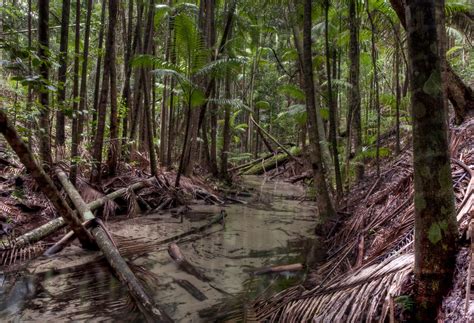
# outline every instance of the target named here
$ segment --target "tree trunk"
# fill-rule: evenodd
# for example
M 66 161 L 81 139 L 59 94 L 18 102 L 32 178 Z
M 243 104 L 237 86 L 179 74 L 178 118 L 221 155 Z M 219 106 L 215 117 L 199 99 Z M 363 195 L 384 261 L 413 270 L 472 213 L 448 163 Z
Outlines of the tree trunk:
M 397 33 L 395 41 L 395 70 L 396 104 L 396 144 L 395 151 L 397 155 L 400 154 L 401 149 L 400 146 L 400 110 L 401 98 L 400 75 L 400 45 L 398 40 L 399 30 L 399 25 L 397 25 L 395 31 Z
M 118 12 L 118 1 L 109 1 L 109 36 L 111 39 L 107 41 L 107 49 L 109 57 L 110 89 L 110 129 L 109 127 L 110 135 L 110 141 L 108 153 L 108 175 L 113 177 L 116 173 L 120 151 L 120 142 L 118 137 L 119 131 L 118 109 L 117 104 L 117 90 L 116 69 L 115 38 L 114 36 L 116 27 Z
M 335 174 L 337 198 L 341 197 L 343 193 L 342 181 L 339 162 L 339 156 L 337 139 L 336 126 L 337 128 L 336 119 L 336 106 L 337 102 L 335 102 L 333 93 L 332 84 L 331 63 L 330 65 L 331 57 L 331 52 L 329 44 L 329 19 L 328 14 L 330 5 L 329 0 L 325 0 L 325 42 L 326 60 L 327 82 L 328 95 L 329 117 L 330 124 L 329 135 L 331 144 Z
M 126 109 L 123 116 L 122 123 L 122 135 L 123 139 L 121 147 L 122 149 L 122 155 L 128 155 L 128 149 L 126 137 L 127 137 L 130 118 L 129 117 L 131 113 L 132 108 L 132 104 L 131 79 L 132 71 L 131 64 L 131 59 L 135 51 L 136 38 L 134 41 L 134 33 L 132 33 L 133 25 L 134 0 L 130 0 L 128 8 L 128 24 L 127 31 L 125 48 L 124 59 L 124 73 L 125 77 L 124 82 L 122 93 L 122 97 L 123 103 Z M 124 31 L 125 29 L 125 20 L 124 22 Z M 137 37 L 135 34 L 135 38 Z
M 45 172 L 41 166 L 36 163 L 34 157 L 13 127 L 9 124 L 7 116 L 5 112 L 0 109 L 0 131 L 26 168 L 31 175 L 35 180 L 42 191 L 52 203 L 60 215 L 75 233 L 81 242 L 81 243 L 84 248 L 93 249 L 95 245 L 88 231 L 83 228 L 81 223 L 74 213 L 69 207 L 55 186 L 50 178 Z
M 81 7 L 80 0 L 76 0 L 75 38 L 74 62 L 73 83 L 73 102 L 72 131 L 72 139 L 71 154 L 71 158 L 73 161 L 78 154 L 79 133 L 78 124 L 78 120 L 80 112 L 78 108 L 78 103 L 77 101 L 79 93 L 79 65 L 80 43 L 80 25 Z M 75 185 L 75 179 L 77 172 L 77 168 L 75 164 L 73 168 L 74 172 L 70 175 L 74 182 Z
M 109 23 L 106 42 L 104 61 L 104 70 L 102 80 L 102 87 L 100 95 L 100 100 L 97 111 L 97 128 L 95 136 L 92 156 L 94 160 L 94 165 L 91 174 L 91 183 L 100 183 L 102 175 L 102 153 L 104 141 L 105 127 L 107 107 L 107 101 L 109 94 L 111 64 L 113 59 L 113 51 L 115 32 L 115 18 L 111 17 L 112 12 L 116 12 L 117 4 L 113 1 L 109 1 L 108 10 L 109 8 Z
M 350 121 L 352 125 L 352 129 L 351 133 L 353 136 L 354 147 L 356 156 L 360 156 L 362 152 L 362 137 L 360 96 L 359 79 L 360 64 L 359 51 L 359 35 L 357 11 L 357 4 L 356 0 L 350 0 L 349 5 L 349 21 L 350 35 L 349 54 L 350 64 L 349 81 L 352 87 L 349 90 L 349 101 L 351 116 Z M 359 163 L 358 161 L 355 168 L 356 174 L 356 180 L 359 181 L 364 177 L 364 164 L 362 159 Z M 351 141 L 351 137 L 348 132 L 348 136 L 349 144 Z
M 115 244 L 107 230 L 101 221 L 96 219 L 87 205 L 84 201 L 79 193 L 69 181 L 65 173 L 60 170 L 56 172 L 62 185 L 77 210 L 82 217 L 84 221 L 89 220 L 95 220 L 96 224 L 91 230 L 100 249 L 104 255 L 115 275 L 119 280 L 128 290 L 135 301 L 139 310 L 144 314 L 145 318 L 148 322 L 170 322 L 172 321 L 167 314 L 156 305 L 152 299 L 148 296 L 139 280 L 136 277 L 120 254 Z M 115 1 L 109 2 L 119 4 Z M 112 9 L 110 12 L 114 12 Z
M 92 121 L 91 132 L 91 141 L 95 141 L 96 130 L 96 126 L 99 107 L 100 93 L 100 83 L 102 63 L 102 58 L 103 54 L 101 52 L 103 48 L 103 43 L 105 26 L 106 6 L 107 2 L 106 0 L 102 0 L 101 9 L 101 17 L 100 28 L 98 38 L 98 48 L 99 54 L 97 60 L 95 79 L 94 91 L 93 100 Z
M 375 89 L 374 98 L 375 102 L 375 106 L 377 113 L 377 129 L 376 152 L 376 167 L 377 177 L 381 176 L 380 175 L 380 147 L 381 115 L 381 111 L 379 99 L 379 86 L 378 75 L 377 62 L 378 54 L 376 48 L 375 40 L 375 36 L 376 32 L 375 25 L 372 14 L 369 9 L 369 1 L 365 2 L 366 6 L 366 11 L 368 15 L 371 28 L 371 53 L 373 72 L 373 80 Z
M 66 98 L 67 63 L 68 49 L 69 22 L 70 18 L 70 0 L 64 0 L 62 4 L 62 17 L 61 24 L 60 47 L 58 75 L 58 89 L 57 96 L 58 110 L 56 114 L 56 149 L 62 151 L 65 141 L 65 121 L 64 108 L 65 110 L 64 102 Z
M 71 158 L 70 179 L 75 186 L 77 174 L 77 163 L 76 159 L 79 154 L 79 150 L 80 144 L 82 140 L 83 126 L 86 113 L 87 87 L 88 63 L 89 49 L 90 35 L 93 0 L 87 0 L 87 10 L 85 30 L 84 39 L 84 45 L 81 78 L 79 105 L 79 113 L 77 127 L 77 131 L 78 135 L 75 139 L 78 141 L 72 144 L 71 151 Z
M 223 132 L 222 137 L 223 135 L 223 145 L 221 153 L 221 158 L 220 177 L 225 180 L 229 180 L 228 167 L 228 156 L 230 148 L 231 134 L 230 123 L 231 105 L 225 105 L 224 110 L 224 119 Z M 227 74 L 225 80 L 224 90 L 226 99 L 231 99 L 230 82 L 230 76 L 231 75 Z
M 336 214 L 330 199 L 329 193 L 327 187 L 326 178 L 323 166 L 320 142 L 318 127 L 316 113 L 315 99 L 313 75 L 311 30 L 312 22 L 311 16 L 312 10 L 312 5 L 311 0 L 304 0 L 303 35 L 303 43 L 302 64 L 301 68 L 304 73 L 304 81 L 306 97 L 306 106 L 308 118 L 308 130 L 312 148 L 311 157 L 311 161 L 314 179 L 314 183 L 317 197 L 316 201 L 320 219 L 323 224 L 329 219 L 333 219 Z
M 49 104 L 49 91 L 45 84 L 49 81 L 49 0 L 38 0 L 38 56 L 41 60 L 39 67 L 39 73 L 42 80 L 42 85 L 38 93 L 40 108 L 39 124 L 40 140 L 40 153 L 44 166 L 51 166 L 53 162 L 51 151 L 50 137 Z
M 420 321 L 435 321 L 438 307 L 450 283 L 455 264 L 457 229 L 447 134 L 441 71 L 441 62 L 436 24 L 439 23 L 436 18 L 436 5 L 434 0 L 408 0 L 406 8 L 408 45 L 411 81 L 411 99 L 413 122 L 413 155 L 415 194 L 415 292 L 416 318 Z

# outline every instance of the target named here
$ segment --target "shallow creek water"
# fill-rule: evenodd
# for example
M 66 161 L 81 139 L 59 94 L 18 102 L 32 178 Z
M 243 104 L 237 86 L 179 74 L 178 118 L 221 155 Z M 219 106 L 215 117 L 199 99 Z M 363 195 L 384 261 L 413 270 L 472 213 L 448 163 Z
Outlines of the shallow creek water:
M 108 226 L 115 235 L 130 238 L 141 238 L 156 241 L 187 231 L 191 228 L 204 224 L 223 209 L 227 212 L 225 226 L 215 225 L 205 231 L 201 236 L 194 236 L 187 242 L 179 243 L 181 250 L 189 261 L 210 278 L 211 282 L 203 282 L 179 269 L 169 256 L 165 246 L 144 256 L 132 258 L 137 271 L 140 266 L 153 274 L 156 280 L 146 280 L 155 299 L 176 322 L 199 322 L 211 320 L 202 316 L 204 309 L 209 313 L 216 311 L 216 304 L 244 303 L 269 288 L 278 290 L 300 279 L 301 275 L 282 274 L 277 276 L 253 276 L 249 273 L 258 268 L 302 261 L 304 241 L 311 237 L 315 215 L 313 203 L 300 201 L 305 194 L 301 187 L 278 181 L 266 181 L 259 177 L 246 177 L 243 183 L 252 191 L 252 197 L 242 198 L 248 203 L 222 206 L 193 205 L 181 224 L 180 217 L 171 217 L 167 214 L 154 214 L 116 222 L 109 222 Z M 98 253 L 86 252 L 75 246 L 70 246 L 51 259 L 39 258 L 30 263 L 27 269 L 28 274 L 10 286 L 7 301 L 0 310 L 0 320 L 17 321 L 108 321 L 112 320 L 127 321 L 140 320 L 127 297 L 125 291 L 109 273 L 106 264 L 96 261 Z M 178 284 L 177 280 L 188 280 L 208 298 L 200 302 Z

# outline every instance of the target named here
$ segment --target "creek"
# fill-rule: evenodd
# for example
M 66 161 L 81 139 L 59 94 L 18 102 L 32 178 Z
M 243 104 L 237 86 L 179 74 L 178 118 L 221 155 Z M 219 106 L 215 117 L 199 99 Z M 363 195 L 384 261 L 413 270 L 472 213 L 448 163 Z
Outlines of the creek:
M 315 212 L 315 204 L 304 199 L 306 193 L 303 188 L 280 181 L 270 181 L 254 176 L 246 176 L 243 181 L 251 193 L 251 197 L 241 198 L 248 204 L 231 204 L 223 206 L 193 205 L 189 211 L 174 217 L 169 214 L 154 214 L 118 221 L 109 221 L 107 226 L 114 235 L 130 239 L 159 241 L 204 224 L 223 209 L 227 214 L 224 225 L 215 225 L 204 232 L 178 244 L 186 258 L 198 269 L 210 278 L 210 282 L 204 282 L 178 268 L 169 256 L 165 246 L 147 254 L 129 258 L 132 268 L 145 282 L 157 303 L 177 322 L 200 322 L 218 318 L 220 314 L 245 304 L 264 291 L 278 291 L 303 279 L 304 272 L 253 276 L 251 272 L 262 267 L 303 262 L 306 246 L 313 235 Z M 0 291 L 3 301 L 0 311 L 0 320 L 5 321 L 39 321 L 43 322 L 72 320 L 77 321 L 140 321 L 140 316 L 124 290 L 110 273 L 104 262 L 98 261 L 98 254 L 85 251 L 76 246 L 70 246 L 52 258 L 40 257 L 30 262 L 22 275 L 17 275 L 13 282 L 11 277 L 0 276 L 4 286 Z M 204 294 L 206 299 L 199 301 L 178 283 L 183 280 L 188 281 Z

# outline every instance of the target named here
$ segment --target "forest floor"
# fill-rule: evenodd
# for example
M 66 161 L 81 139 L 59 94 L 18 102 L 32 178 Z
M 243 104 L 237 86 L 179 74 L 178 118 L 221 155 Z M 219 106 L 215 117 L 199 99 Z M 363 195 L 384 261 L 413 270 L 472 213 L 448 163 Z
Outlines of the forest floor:
M 227 319 L 237 314 L 260 320 L 277 318 L 300 320 L 317 315 L 322 319 L 342 320 L 376 318 L 382 320 L 389 317 L 408 321 L 413 302 L 411 296 L 413 253 L 413 176 L 411 163 L 412 153 L 409 141 L 405 135 L 400 155 L 383 159 L 380 176 L 376 176 L 374 163 L 370 162 L 364 180 L 351 188 L 337 205 L 340 218 L 334 221 L 332 230 L 324 242 L 328 247 L 326 260 L 308 274 L 305 281 L 275 294 L 278 290 L 261 290 L 260 296 L 242 311 L 230 311 Z M 111 231 L 137 240 L 126 242 L 129 252 L 138 254 L 147 248 L 140 240 L 151 234 L 157 239 L 189 230 L 191 222 L 182 222 L 187 213 L 199 217 L 199 208 L 204 208 L 203 218 L 192 220 L 201 223 L 212 214 L 218 213 L 226 203 L 236 203 L 232 212 L 237 214 L 258 198 L 256 207 L 273 214 L 283 206 L 274 207 L 270 201 L 265 201 L 267 194 L 261 192 L 257 197 L 248 187 L 248 182 L 237 180 L 235 187 L 219 192 L 216 184 L 198 177 L 183 178 L 180 190 L 175 190 L 172 185 L 175 173 L 162 171 L 152 184 L 137 192 L 130 191 L 121 198 L 107 203 L 99 215 L 110 220 Z M 470 295 L 471 277 L 469 269 L 473 251 L 470 244 L 470 220 L 473 215 L 474 119 L 469 119 L 460 126 L 452 128 L 450 148 L 460 236 L 460 244 L 452 290 L 444 300 L 439 316 L 446 321 L 455 322 L 473 317 L 474 304 Z M 51 205 L 5 146 L 0 146 L 0 233 L 4 240 L 20 235 L 52 219 L 56 214 Z M 257 181 L 272 182 L 278 185 L 301 183 L 302 187 L 309 187 L 311 174 L 304 158 L 297 157 L 302 163 L 289 159 L 280 160 L 278 166 L 261 174 Z M 86 203 L 147 178 L 147 174 L 136 168 L 124 167 L 119 175 L 107 181 L 100 187 L 93 187 L 84 179 L 79 180 L 78 187 Z M 61 230 L 28 250 L 28 257 L 5 252 L 1 254 L 1 269 L 19 270 L 15 266 L 38 256 L 63 235 L 65 231 Z M 65 264 L 45 262 L 51 267 L 90 265 L 96 260 L 85 257 L 76 246 L 66 251 Z M 310 189 L 303 189 L 285 204 L 298 211 L 310 198 Z M 286 236 L 303 234 L 291 229 L 295 223 L 291 221 L 275 229 Z M 218 259 L 193 257 L 200 267 L 213 262 L 218 274 Z M 222 297 L 222 290 L 216 294 L 210 287 L 203 288 L 198 281 L 193 284 L 201 286 L 212 301 Z M 204 248 L 202 243 L 192 248 L 197 253 L 201 247 L 208 252 L 222 252 L 221 247 Z M 281 264 L 281 258 L 265 258 L 264 262 L 253 263 L 254 267 L 271 264 L 272 259 Z M 311 226 L 310 218 L 301 220 L 300 226 Z M 391 135 L 384 139 L 384 147 L 394 141 Z M 158 227 L 177 227 L 166 233 Z M 182 310 L 181 318 L 189 317 L 188 311 Z M 177 224 L 164 225 L 163 218 Z M 250 231 L 258 224 L 249 221 Z M 229 290 L 242 284 L 241 280 L 236 285 L 228 286 Z M 256 214 L 256 209 L 250 208 L 248 214 Z M 139 214 L 147 214 L 152 216 L 135 218 Z M 163 265 L 165 261 L 158 257 L 157 261 Z M 233 305 L 241 306 L 242 299 Z M 240 263 L 235 270 L 243 270 Z M 138 223 L 127 226 L 131 220 Z M 153 235 L 149 223 L 153 223 Z M 211 211 L 209 204 L 216 205 Z M 71 256 L 78 264 L 73 265 Z M 175 304 L 173 309 L 184 305 Z M 178 275 L 171 280 L 183 278 Z M 170 298 L 177 297 L 171 292 Z M 229 279 L 222 275 L 221 280 Z M 226 305 L 219 310 L 225 311 Z M 85 275 L 80 271 L 76 275 Z

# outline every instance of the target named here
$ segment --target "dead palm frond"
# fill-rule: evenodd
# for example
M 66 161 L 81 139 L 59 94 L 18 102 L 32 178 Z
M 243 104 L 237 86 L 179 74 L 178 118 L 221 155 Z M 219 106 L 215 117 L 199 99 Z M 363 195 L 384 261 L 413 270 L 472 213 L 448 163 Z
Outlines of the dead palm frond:
M 46 248 L 45 244 L 41 242 L 34 244 L 20 247 L 16 247 L 15 244 L 11 242 L 3 243 L 3 245 L 0 249 L 0 271 L 5 273 L 6 272 L 12 272 L 17 271 L 26 266 L 27 262 L 39 256 L 43 253 Z

